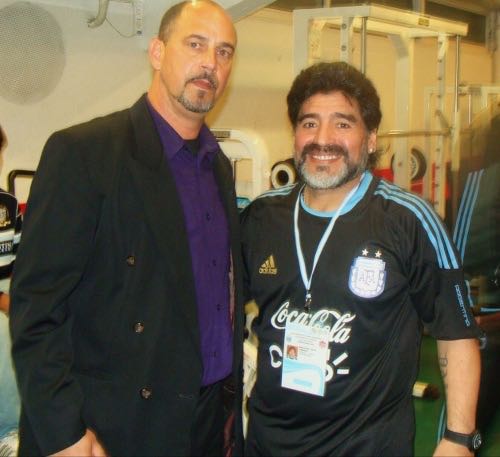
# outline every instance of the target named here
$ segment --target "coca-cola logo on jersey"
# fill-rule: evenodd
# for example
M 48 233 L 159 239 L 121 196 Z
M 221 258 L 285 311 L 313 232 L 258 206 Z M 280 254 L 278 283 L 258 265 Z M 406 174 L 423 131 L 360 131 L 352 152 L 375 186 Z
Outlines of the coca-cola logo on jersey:
M 351 335 L 351 325 L 349 325 L 356 317 L 356 315 L 348 312 L 343 314 L 333 309 L 321 309 L 317 311 L 309 313 L 304 310 L 290 309 L 290 302 L 286 300 L 271 317 L 271 325 L 278 330 L 284 330 L 287 323 L 299 324 L 313 327 L 318 326 L 329 329 L 329 342 L 338 345 L 343 345 L 348 341 Z M 346 368 L 344 363 L 348 357 L 347 353 L 337 349 L 330 348 L 331 359 L 327 363 L 327 368 L 326 381 L 332 380 L 334 374 L 341 375 L 345 375 L 349 373 L 349 368 Z M 269 348 L 271 367 L 278 368 L 282 365 L 283 350 L 278 344 L 272 344 Z
M 293 310 L 289 310 L 290 302 L 286 300 L 271 318 L 271 323 L 273 327 L 279 330 L 284 330 L 287 322 L 311 326 L 330 327 L 330 336 L 329 341 L 339 344 L 344 344 L 350 337 L 351 327 L 346 325 L 354 320 L 357 315 L 349 313 L 341 314 L 337 310 L 322 309 L 313 313 L 309 313 L 304 311 Z

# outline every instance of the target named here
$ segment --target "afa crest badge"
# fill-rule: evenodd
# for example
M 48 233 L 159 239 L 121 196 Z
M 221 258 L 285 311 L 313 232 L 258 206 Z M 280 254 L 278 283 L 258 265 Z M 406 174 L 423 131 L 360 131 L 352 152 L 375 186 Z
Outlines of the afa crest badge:
M 373 298 L 378 296 L 384 291 L 386 278 L 385 263 L 382 259 L 360 256 L 355 258 L 350 270 L 349 283 L 349 289 L 356 295 L 363 298 Z

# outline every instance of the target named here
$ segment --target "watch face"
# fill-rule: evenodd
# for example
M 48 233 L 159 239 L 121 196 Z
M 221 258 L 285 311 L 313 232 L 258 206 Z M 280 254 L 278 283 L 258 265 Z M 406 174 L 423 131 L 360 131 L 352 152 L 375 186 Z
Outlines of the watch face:
M 476 432 L 472 438 L 472 446 L 473 450 L 478 450 L 482 443 L 482 438 L 479 432 Z

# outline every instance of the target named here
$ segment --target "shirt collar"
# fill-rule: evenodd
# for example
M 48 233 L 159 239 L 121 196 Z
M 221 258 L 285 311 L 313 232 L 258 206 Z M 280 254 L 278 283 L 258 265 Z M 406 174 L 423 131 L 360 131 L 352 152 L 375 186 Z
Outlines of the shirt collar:
M 367 191 L 369 186 L 373 179 L 373 176 L 371 172 L 367 170 L 361 175 L 360 182 L 357 189 L 342 209 L 340 215 L 344 215 L 353 209 L 362 198 L 363 198 Z M 307 206 L 304 199 L 304 195 L 302 192 L 301 197 L 301 207 L 307 212 L 313 215 L 321 217 L 330 218 L 336 214 L 336 210 L 329 212 L 324 212 L 315 210 Z
M 169 161 L 173 158 L 184 148 L 188 150 L 184 140 L 175 130 L 160 114 L 153 106 L 147 97 L 146 97 L 148 109 L 149 109 L 162 143 L 164 153 Z M 211 161 L 212 161 L 219 148 L 218 142 L 207 126 L 203 124 L 199 133 L 199 147 L 198 156 L 201 161 L 206 157 Z

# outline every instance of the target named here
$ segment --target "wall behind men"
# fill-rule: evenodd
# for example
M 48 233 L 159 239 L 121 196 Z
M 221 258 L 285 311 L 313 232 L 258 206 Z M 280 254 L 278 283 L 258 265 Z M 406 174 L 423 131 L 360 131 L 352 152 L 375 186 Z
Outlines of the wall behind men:
M 28 104 L 17 104 L 0 97 L 0 122 L 7 134 L 9 143 L 4 154 L 0 177 L 0 186 L 5 187 L 8 173 L 13 169 L 33 169 L 37 166 L 43 146 L 49 135 L 54 131 L 131 105 L 149 86 L 151 73 L 146 50 L 149 39 L 156 30 L 161 16 L 160 11 L 152 20 L 156 21 L 154 27 L 148 26 L 149 36 L 122 38 L 106 21 L 99 28 L 91 29 L 86 24 L 92 14 L 81 8 L 64 7 L 59 4 L 41 4 L 55 19 L 61 27 L 65 49 L 66 61 L 62 76 L 54 90 L 39 102 Z M 231 82 L 224 97 L 209 118 L 210 125 L 216 127 L 227 127 L 258 130 L 273 153 L 279 155 L 290 155 L 290 146 L 281 143 L 289 141 L 290 135 L 287 129 L 284 98 L 291 79 L 291 15 L 280 12 L 272 13 L 264 12 L 239 21 L 236 25 L 239 37 L 238 50 Z M 125 34 L 130 32 L 130 16 L 116 11 L 108 16 L 115 27 Z M 0 0 L 0 8 L 16 2 Z
M 63 6 L 59 3 L 41 5 L 52 14 L 61 27 L 66 54 L 66 64 L 61 78 L 53 92 L 43 99 L 33 104 L 19 105 L 0 98 L 0 121 L 8 135 L 9 145 L 4 154 L 0 177 L 0 186 L 5 187 L 7 173 L 13 169 L 36 169 L 44 142 L 53 131 L 129 106 L 148 88 L 151 74 L 146 52 L 146 44 L 150 36 L 123 38 L 107 22 L 95 29 L 88 29 L 87 24 L 90 15 L 88 11 Z M 293 78 L 292 14 L 286 12 L 264 9 L 237 22 L 238 48 L 231 79 L 225 94 L 208 118 L 209 126 L 257 131 L 266 144 L 270 155 L 269 164 L 290 156 L 292 151 L 292 133 L 286 117 L 286 95 Z M 372 78 L 381 95 L 384 114 L 381 130 L 393 128 L 395 117 L 394 71 L 396 58 L 392 44 L 385 37 L 368 35 L 367 75 Z M 414 83 L 415 103 L 410 109 L 416 113 L 413 117 L 420 119 L 423 105 L 421 94 L 425 85 L 434 84 L 433 77 L 436 73 L 435 44 L 417 43 L 417 62 Z M 480 46 L 463 43 L 462 73 L 467 79 L 486 84 L 491 84 L 491 58 Z M 110 19 L 119 30 L 126 33 L 130 31 L 130 16 L 117 13 L 111 14 Z M 447 85 L 453 85 L 453 71 L 448 71 Z M 354 52 L 354 63 L 359 62 L 359 45 Z M 336 59 L 334 41 L 329 58 Z M 0 7 L 13 2 L 9 0 L 0 0 Z M 160 13 L 149 20 L 160 22 Z M 157 25 L 147 27 L 151 31 L 157 29 Z M 448 66 L 453 69 L 453 58 Z
M 20 104 L 0 98 L 0 122 L 4 127 L 9 143 L 4 153 L 0 184 L 3 188 L 8 172 L 13 169 L 32 169 L 36 168 L 44 144 L 51 132 L 130 105 L 148 87 L 150 75 L 146 53 L 140 37 L 122 38 L 106 23 L 95 29 L 90 29 L 86 24 L 91 15 L 88 11 L 66 7 L 47 5 L 40 5 L 51 14 L 60 26 L 65 50 L 65 65 L 61 78 L 53 91 L 44 98 L 34 103 Z M 117 14 L 112 17 L 118 28 L 129 32 L 130 27 L 125 16 Z

